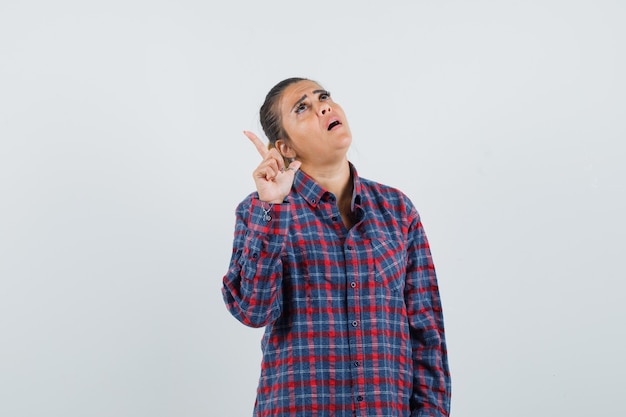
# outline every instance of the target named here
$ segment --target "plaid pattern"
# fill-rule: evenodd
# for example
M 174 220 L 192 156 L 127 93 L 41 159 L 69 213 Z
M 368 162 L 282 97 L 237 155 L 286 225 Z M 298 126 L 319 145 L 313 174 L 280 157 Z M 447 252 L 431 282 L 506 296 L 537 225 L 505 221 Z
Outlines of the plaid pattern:
M 449 415 L 450 383 L 441 305 L 435 272 L 427 240 L 418 214 L 408 197 L 397 190 L 359 177 L 351 165 L 354 182 L 353 208 L 357 223 L 351 230 L 345 229 L 333 195 L 323 189 L 303 172 L 298 171 L 290 194 L 284 203 L 270 206 L 258 200 L 253 192 L 237 207 L 233 251 L 229 269 L 223 280 L 223 296 L 228 309 L 240 322 L 253 327 L 267 326 L 262 341 L 263 360 L 254 412 L 255 417 L 289 417 L 314 416 L 337 417 L 437 417 Z

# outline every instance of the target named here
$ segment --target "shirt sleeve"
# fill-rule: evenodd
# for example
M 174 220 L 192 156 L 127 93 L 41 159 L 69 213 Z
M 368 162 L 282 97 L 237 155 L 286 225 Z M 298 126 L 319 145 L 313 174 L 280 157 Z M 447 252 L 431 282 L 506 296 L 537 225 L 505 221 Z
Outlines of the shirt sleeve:
M 282 309 L 282 261 L 281 256 L 284 250 L 290 216 L 290 203 L 268 205 L 255 198 L 249 198 L 238 206 L 237 211 L 232 253 L 229 269 L 223 279 L 222 295 L 228 310 L 237 320 L 250 327 L 261 327 L 270 324 L 280 316 Z
M 405 290 L 405 299 L 408 311 L 413 360 L 413 390 L 411 398 L 411 417 L 440 417 L 449 416 L 451 391 L 451 383 L 444 332 L 443 315 L 436 274 L 428 242 L 419 216 L 413 207 L 410 217 L 408 256 Z

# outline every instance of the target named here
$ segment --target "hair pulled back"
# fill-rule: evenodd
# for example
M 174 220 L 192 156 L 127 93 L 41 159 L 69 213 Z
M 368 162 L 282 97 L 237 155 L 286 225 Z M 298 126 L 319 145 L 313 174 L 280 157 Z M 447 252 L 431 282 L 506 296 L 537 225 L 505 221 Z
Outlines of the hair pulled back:
M 262 128 L 269 141 L 269 147 L 274 147 L 275 143 L 278 139 L 289 139 L 283 128 L 279 104 L 282 94 L 287 87 L 295 83 L 302 81 L 308 81 L 308 78 L 292 77 L 283 80 L 276 84 L 267 94 L 264 102 L 260 109 L 260 120 Z

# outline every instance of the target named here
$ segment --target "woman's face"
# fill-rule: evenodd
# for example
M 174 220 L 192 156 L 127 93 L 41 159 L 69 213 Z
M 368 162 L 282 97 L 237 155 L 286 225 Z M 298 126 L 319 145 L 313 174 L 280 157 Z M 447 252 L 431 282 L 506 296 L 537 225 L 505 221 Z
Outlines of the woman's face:
M 288 143 L 295 153 L 296 158 L 306 164 L 324 164 L 344 160 L 352 138 L 348 123 L 342 108 L 330 98 L 330 94 L 315 82 L 306 80 L 292 84 L 283 91 L 279 105 L 283 127 L 290 140 Z M 294 156 L 286 154 L 287 157 Z

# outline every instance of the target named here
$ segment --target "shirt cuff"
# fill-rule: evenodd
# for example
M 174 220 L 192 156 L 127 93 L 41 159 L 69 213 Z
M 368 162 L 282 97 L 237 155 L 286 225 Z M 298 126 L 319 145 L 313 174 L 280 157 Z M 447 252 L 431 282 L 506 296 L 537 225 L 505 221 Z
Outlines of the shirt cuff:
M 249 229 L 258 233 L 274 235 L 286 235 L 289 227 L 289 221 L 291 217 L 291 204 L 287 202 L 279 204 L 272 204 L 261 201 L 257 199 L 253 199 L 250 208 L 250 212 Z

